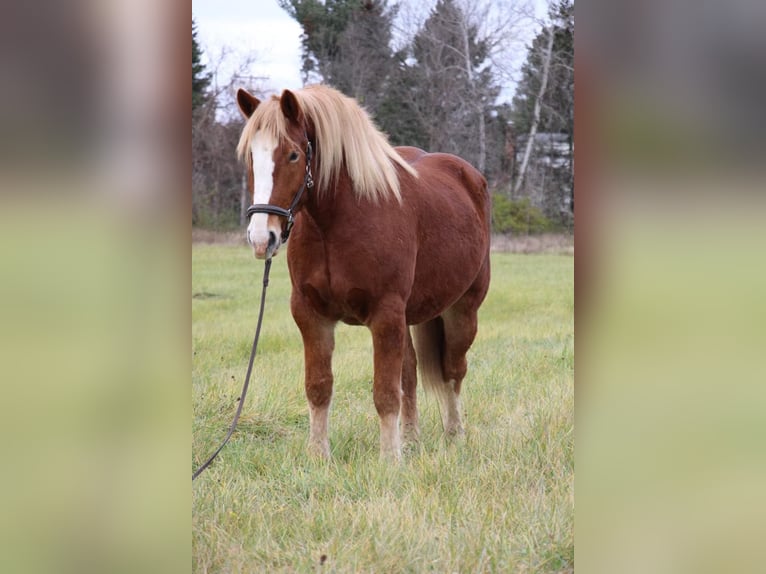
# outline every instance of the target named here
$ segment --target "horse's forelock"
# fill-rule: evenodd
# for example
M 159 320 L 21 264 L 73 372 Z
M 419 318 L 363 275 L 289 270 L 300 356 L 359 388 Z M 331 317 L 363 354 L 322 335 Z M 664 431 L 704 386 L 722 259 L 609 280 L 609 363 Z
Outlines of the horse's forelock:
M 252 158 L 249 152 L 252 140 L 259 131 L 264 131 L 272 138 L 279 141 L 287 137 L 287 128 L 285 120 L 279 109 L 279 101 L 276 96 L 272 96 L 269 100 L 262 102 L 247 121 L 242 132 L 236 149 L 239 159 L 246 161 L 249 167 Z

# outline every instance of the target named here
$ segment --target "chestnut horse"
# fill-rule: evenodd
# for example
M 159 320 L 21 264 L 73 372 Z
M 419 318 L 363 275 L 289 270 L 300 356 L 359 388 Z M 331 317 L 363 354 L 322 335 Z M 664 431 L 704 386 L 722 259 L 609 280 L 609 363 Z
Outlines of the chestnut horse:
M 426 152 L 412 147 L 393 148 L 356 101 L 319 84 L 262 101 L 242 89 L 237 94 L 238 105 L 247 120 L 236 151 L 247 163 L 253 204 L 246 236 L 258 259 L 271 258 L 291 234 L 286 251 L 292 286 L 291 312 L 303 338 L 305 366 L 305 388 L 310 414 L 309 451 L 329 458 L 328 422 L 333 383 L 331 362 L 334 346 L 334 328 L 339 321 L 370 328 L 374 351 L 373 401 L 380 419 L 380 457 L 398 459 L 401 455 L 400 428 L 405 441 L 418 441 L 419 433 L 416 399 L 416 371 L 418 363 L 425 387 L 437 396 L 445 432 L 449 435 L 463 434 L 459 397 L 467 367 L 466 354 L 477 333 L 477 311 L 487 292 L 490 278 L 489 239 L 490 205 L 485 178 L 467 162 L 453 155 Z M 414 342 L 408 326 L 413 326 Z

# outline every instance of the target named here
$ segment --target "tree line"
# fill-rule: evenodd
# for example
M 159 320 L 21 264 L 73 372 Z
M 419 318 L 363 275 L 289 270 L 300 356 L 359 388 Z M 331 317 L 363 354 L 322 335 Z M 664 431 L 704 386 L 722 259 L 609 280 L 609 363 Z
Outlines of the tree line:
M 550 6 L 547 21 L 540 24 L 520 71 L 509 69 L 507 49 L 521 19 L 530 17 L 512 0 L 506 5 L 488 0 L 438 0 L 422 22 L 402 41 L 400 9 L 410 6 L 405 2 L 395 4 L 382 0 L 279 0 L 282 8 L 302 27 L 302 72 L 305 83 L 325 82 L 360 101 L 394 145 L 414 145 L 426 150 L 453 153 L 466 159 L 484 173 L 494 194 L 493 223 L 496 232 L 537 232 L 552 229 L 572 229 L 574 212 L 573 151 L 574 104 L 573 59 L 574 13 L 572 0 L 560 0 Z M 234 83 L 259 91 L 254 79 L 235 75 L 230 86 L 212 86 L 211 72 L 202 65 L 195 23 L 192 23 L 192 56 L 193 224 L 204 227 L 229 228 L 243 224 L 247 198 L 244 194 L 243 167 L 236 162 L 233 151 L 243 124 L 238 115 L 221 109 L 231 105 Z M 515 72 L 516 86 L 512 101 L 500 101 Z

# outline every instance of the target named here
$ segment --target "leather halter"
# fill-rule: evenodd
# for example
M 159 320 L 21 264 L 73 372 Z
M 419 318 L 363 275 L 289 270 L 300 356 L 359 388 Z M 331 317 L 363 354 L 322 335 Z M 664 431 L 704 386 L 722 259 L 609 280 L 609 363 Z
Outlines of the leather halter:
M 314 184 L 313 178 L 311 172 L 312 146 L 310 141 L 307 141 L 306 156 L 306 171 L 303 183 L 295 195 L 290 205 L 287 209 L 271 204 L 254 204 L 249 207 L 246 212 L 248 221 L 252 215 L 258 213 L 263 213 L 275 215 L 286 218 L 286 224 L 281 236 L 282 243 L 286 242 L 294 223 L 295 209 L 299 202 L 306 188 L 312 188 Z

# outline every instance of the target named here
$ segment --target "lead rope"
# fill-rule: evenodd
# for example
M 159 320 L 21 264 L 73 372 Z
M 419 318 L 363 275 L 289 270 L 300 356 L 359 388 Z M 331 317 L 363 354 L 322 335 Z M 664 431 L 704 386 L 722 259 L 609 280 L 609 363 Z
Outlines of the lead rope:
M 265 303 L 266 289 L 268 285 L 271 262 L 271 256 L 265 260 L 265 265 L 260 303 L 260 308 L 255 335 L 250 356 L 244 384 L 235 415 L 227 435 L 222 443 L 207 461 L 192 474 L 192 482 L 208 467 L 227 443 L 234 432 L 244 404 L 246 395 L 248 389 L 259 338 L 264 311 Z

